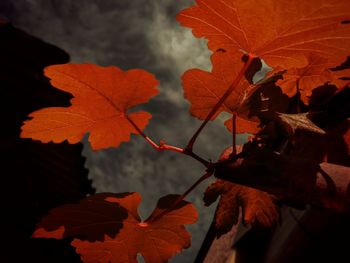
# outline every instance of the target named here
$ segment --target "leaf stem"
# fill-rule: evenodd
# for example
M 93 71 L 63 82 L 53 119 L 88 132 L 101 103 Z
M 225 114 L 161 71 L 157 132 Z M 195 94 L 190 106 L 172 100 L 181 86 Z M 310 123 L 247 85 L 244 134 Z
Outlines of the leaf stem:
M 244 76 L 249 67 L 256 56 L 253 54 L 251 54 L 249 52 L 247 61 L 244 64 L 241 70 L 233 82 L 226 91 L 217 103 L 212 109 L 209 113 L 206 118 L 198 129 L 194 134 L 188 143 L 186 148 L 188 151 L 192 151 L 194 143 L 201 132 L 208 122 L 208 121 L 212 119 L 212 118 L 232 92 L 239 83 Z
M 125 115 L 127 119 L 130 123 L 137 131 L 154 149 L 158 151 L 165 151 L 165 150 L 177 152 L 191 157 L 201 163 L 207 168 L 211 167 L 212 163 L 208 161 L 196 154 L 191 150 L 185 149 L 167 144 L 163 141 L 162 141 L 158 144 L 155 142 L 144 133 L 128 115 Z
M 209 169 L 206 173 L 199 178 L 195 183 L 180 196 L 179 195 L 178 202 L 179 202 L 188 196 L 188 194 L 194 190 L 199 184 L 207 179 L 212 176 L 212 175 L 214 171 L 211 169 Z
M 203 175 L 188 189 L 174 201 L 174 203 L 169 206 L 169 207 L 165 209 L 157 215 L 156 215 L 148 220 L 145 221 L 145 223 L 150 223 L 160 218 L 171 211 L 172 210 L 185 198 L 187 197 L 189 193 L 193 191 L 199 184 L 207 179 L 213 175 L 213 169 L 208 169 L 206 173 Z

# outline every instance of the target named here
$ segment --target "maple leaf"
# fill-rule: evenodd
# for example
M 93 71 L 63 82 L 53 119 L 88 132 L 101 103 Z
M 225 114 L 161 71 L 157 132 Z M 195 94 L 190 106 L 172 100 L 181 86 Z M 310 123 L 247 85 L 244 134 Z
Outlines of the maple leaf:
M 348 0 L 315 0 L 311 1 L 297 0 L 270 0 L 266 1 L 226 0 L 196 0 L 197 5 L 188 8 L 177 14 L 177 20 L 184 26 L 192 28 L 193 34 L 197 37 L 204 37 L 208 39 L 208 46 L 213 52 L 219 49 L 232 50 L 242 50 L 262 58 L 269 66 L 274 67 L 280 66 L 285 69 L 294 67 L 298 68 L 306 66 L 308 53 L 314 53 L 326 58 L 332 58 L 335 66 L 346 59 L 349 53 L 350 39 L 350 25 L 342 22 L 350 19 L 350 10 Z
M 88 131 L 90 133 L 89 140 L 93 149 L 96 150 L 109 147 L 117 147 L 122 142 L 129 141 L 131 133 L 138 134 L 140 132 L 134 128 L 133 122 L 141 131 L 145 128 L 151 116 L 149 113 L 143 111 L 131 113 L 127 113 L 127 110 L 137 105 L 147 102 L 150 98 L 158 93 L 156 87 L 158 82 L 153 75 L 143 70 L 137 69 L 125 71 L 113 66 L 107 67 L 102 67 L 91 64 L 65 64 L 61 65 L 55 65 L 45 68 L 44 74 L 51 79 L 51 84 L 57 88 L 71 93 L 74 97 L 71 101 L 72 106 L 68 107 L 55 107 L 47 108 L 34 112 L 28 116 L 33 118 L 25 122 L 22 128 L 21 138 L 30 138 L 44 142 L 52 141 L 58 143 L 66 140 L 70 143 L 78 143 Z
M 270 227 L 278 221 L 279 217 L 279 213 L 273 197 L 267 193 L 256 189 L 241 185 L 221 179 L 217 179 L 215 182 L 209 185 L 205 192 L 203 200 L 204 200 L 206 206 L 212 205 L 220 195 L 220 199 L 215 214 L 215 225 L 219 236 L 226 233 L 231 229 L 233 225 L 238 223 L 240 208 L 241 206 L 242 208 L 243 221 L 247 224 L 258 225 L 264 227 Z M 232 152 L 232 146 L 223 151 L 220 157 L 220 160 L 226 160 Z M 239 153 L 243 150 L 243 146 L 236 146 L 236 152 Z
M 215 52 L 211 57 L 213 68 L 211 72 L 204 71 L 199 69 L 191 69 L 185 72 L 182 77 L 182 81 L 185 98 L 189 100 L 191 104 L 190 113 L 200 119 L 205 119 L 209 113 L 230 86 L 241 68 L 241 54 L 238 52 Z M 216 118 L 223 111 L 230 113 L 238 111 L 239 107 L 246 98 L 253 87 L 248 81 L 244 79 L 240 83 L 233 91 L 230 96 L 226 99 L 213 117 L 212 120 Z
M 65 214 L 67 206 L 63 206 L 52 210 L 51 214 L 42 220 L 34 234 L 35 237 L 49 237 L 58 238 L 67 237 L 68 235 L 62 235 L 62 226 L 59 228 L 59 221 L 67 226 L 70 236 L 75 237 L 71 244 L 75 247 L 78 254 L 80 254 L 84 262 L 116 262 L 120 263 L 127 262 L 137 262 L 136 257 L 139 252 L 147 262 L 157 263 L 166 262 L 171 257 L 183 249 L 190 247 L 190 235 L 185 229 L 184 224 L 192 224 L 197 220 L 198 215 L 194 207 L 188 202 L 182 200 L 176 206 L 172 206 L 179 196 L 175 195 L 170 195 L 163 197 L 159 200 L 156 208 L 151 215 L 146 221 L 142 222 L 137 211 L 141 198 L 138 193 L 112 194 L 106 193 L 92 196 L 85 199 L 75 207 L 77 216 L 83 208 L 82 216 L 89 218 L 78 217 L 70 218 L 72 212 L 68 208 L 68 213 Z M 92 210 L 86 210 L 91 213 L 85 213 L 86 206 L 79 206 L 87 202 L 86 200 L 94 200 Z M 104 239 L 96 239 L 96 233 L 99 237 L 104 234 Z M 70 222 L 74 222 L 74 230 L 71 231 L 72 228 Z M 94 214 L 100 209 L 101 214 Z M 84 227 L 88 221 L 89 223 L 88 228 Z M 53 225 L 58 229 L 56 230 L 52 229 Z M 116 229 L 112 230 L 113 223 Z M 103 219 L 93 220 L 97 217 Z M 108 210 L 104 210 L 107 206 Z M 113 230 L 113 234 L 109 233 Z
M 217 52 L 212 55 L 211 59 L 213 66 L 213 70 L 209 72 L 198 69 L 191 69 L 185 72 L 182 77 L 185 98 L 189 100 L 191 104 L 190 112 L 194 116 L 200 119 L 205 119 L 209 113 L 230 86 L 236 75 L 239 72 L 241 64 L 240 60 L 241 54 L 238 52 Z M 230 95 L 224 102 L 212 118 L 213 121 L 221 112 L 236 113 L 242 114 L 246 112 L 240 111 L 240 107 L 255 89 L 254 85 L 250 84 L 248 80 L 244 79 L 240 83 L 233 91 Z M 250 121 L 243 118 L 237 117 L 237 133 L 255 133 L 258 129 L 258 122 Z M 225 122 L 225 125 L 232 130 L 232 123 L 230 119 Z
M 268 193 L 241 185 L 218 179 L 206 189 L 204 197 L 205 205 L 207 206 L 213 203 L 220 195 L 221 197 L 215 213 L 215 223 L 219 236 L 226 233 L 231 229 L 233 225 L 238 223 L 240 207 L 242 207 L 243 220 L 247 224 L 258 225 L 264 227 L 270 227 L 278 222 L 279 214 L 277 208 L 272 197 Z
M 287 72 L 283 74 L 283 79 L 279 79 L 276 83 L 281 88 L 284 93 L 290 97 L 294 96 L 299 90 L 301 99 L 305 104 L 309 104 L 309 100 L 311 96 L 314 89 L 327 83 L 334 84 L 339 88 L 343 86 L 347 81 L 340 78 L 350 77 L 350 71 L 349 69 L 337 71 L 333 71 L 329 68 L 334 64 L 327 59 L 314 54 L 310 54 L 308 61 L 308 65 L 302 68 L 290 68 Z M 281 70 L 279 67 L 272 72 L 277 72 Z

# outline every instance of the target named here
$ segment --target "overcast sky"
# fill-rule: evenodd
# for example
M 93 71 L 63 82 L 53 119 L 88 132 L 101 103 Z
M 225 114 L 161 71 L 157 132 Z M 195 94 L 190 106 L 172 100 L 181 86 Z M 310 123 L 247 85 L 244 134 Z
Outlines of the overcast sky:
M 71 57 L 71 62 L 78 63 L 88 62 L 103 65 L 115 65 L 123 69 L 142 68 L 154 73 L 160 81 L 160 94 L 143 108 L 151 112 L 153 117 L 145 132 L 156 141 L 163 139 L 172 144 L 183 147 L 200 123 L 188 113 L 189 106 L 183 95 L 180 78 L 185 70 L 195 67 L 210 70 L 209 52 L 206 47 L 206 42 L 194 38 L 189 30 L 179 26 L 175 19 L 177 12 L 194 2 L 189 0 L 36 0 L 0 0 L 0 13 L 11 19 L 14 25 L 34 35 L 67 51 Z M 156 202 L 161 196 L 171 193 L 181 193 L 195 181 L 205 170 L 193 160 L 175 153 L 166 152 L 160 153 L 156 152 L 140 138 L 133 136 L 132 140 L 118 148 L 95 152 L 86 144 L 84 152 L 88 159 L 87 164 L 90 170 L 90 175 L 98 192 L 118 192 L 135 191 L 140 192 L 143 197 L 141 213 L 144 217 L 152 210 Z M 213 209 L 203 208 L 201 197 L 207 183 L 200 187 L 187 198 L 194 202 L 200 213 L 199 223 L 189 227 L 192 233 L 192 248 L 174 258 L 171 262 L 192 262 L 200 246 L 213 215 Z M 195 150 L 206 158 L 216 160 L 221 151 L 230 144 L 230 136 L 220 119 L 217 123 L 211 124 L 199 138 Z

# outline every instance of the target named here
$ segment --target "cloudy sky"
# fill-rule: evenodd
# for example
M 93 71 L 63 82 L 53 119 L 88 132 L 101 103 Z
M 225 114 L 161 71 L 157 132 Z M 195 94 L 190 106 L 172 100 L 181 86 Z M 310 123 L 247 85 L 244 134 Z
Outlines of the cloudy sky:
M 209 54 L 205 42 L 194 38 L 189 30 L 179 26 L 175 19 L 176 13 L 195 2 L 190 0 L 49 0 L 0 0 L 0 13 L 8 17 L 14 25 L 34 35 L 67 51 L 71 57 L 71 62 L 78 63 L 88 62 L 103 65 L 115 65 L 123 69 L 142 68 L 154 73 L 160 81 L 160 94 L 144 107 L 154 115 L 145 132 L 156 141 L 163 139 L 168 143 L 183 147 L 201 122 L 188 114 L 189 106 L 183 95 L 180 78 L 183 72 L 194 67 L 210 70 Z M 109 149 L 94 153 L 86 143 L 84 153 L 87 157 L 87 165 L 90 170 L 90 175 L 98 192 L 117 192 L 138 191 L 144 197 L 140 213 L 146 217 L 161 196 L 171 193 L 183 193 L 204 171 L 203 167 L 192 159 L 169 152 L 157 153 L 139 137 L 134 136 L 130 143 L 125 143 L 117 149 Z M 189 196 L 188 200 L 194 202 L 200 213 L 200 218 L 197 224 L 189 227 L 193 235 L 191 249 L 175 257 L 171 262 L 192 262 L 200 246 L 213 215 L 213 209 L 203 208 L 201 198 L 207 182 Z M 230 144 L 230 136 L 220 120 L 216 123 L 211 123 L 199 139 L 194 150 L 206 158 L 216 160 L 221 151 Z

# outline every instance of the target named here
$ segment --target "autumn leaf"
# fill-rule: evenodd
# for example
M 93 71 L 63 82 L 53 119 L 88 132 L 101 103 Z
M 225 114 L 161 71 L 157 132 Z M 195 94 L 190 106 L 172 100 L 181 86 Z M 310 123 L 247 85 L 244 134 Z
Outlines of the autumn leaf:
M 345 77 L 350 77 L 350 70 L 332 71 L 330 68 L 333 64 L 328 61 L 328 59 L 312 54 L 309 55 L 308 61 L 308 65 L 302 68 L 290 68 L 287 72 L 283 74 L 283 79 L 279 79 L 276 83 L 281 88 L 284 93 L 290 97 L 294 96 L 299 90 L 301 99 L 305 104 L 309 104 L 309 100 L 311 96 L 314 89 L 327 83 L 333 84 L 340 88 L 345 85 L 346 81 L 341 79 Z M 279 69 L 275 69 L 274 72 L 280 71 Z
M 193 69 L 186 71 L 182 77 L 182 81 L 184 90 L 184 96 L 190 101 L 191 105 L 190 111 L 192 115 L 200 119 L 205 119 L 209 113 L 230 86 L 239 70 L 241 65 L 239 52 L 216 52 L 211 57 L 213 68 L 211 72 L 204 71 L 199 69 Z M 255 89 L 254 85 L 250 84 L 248 80 L 243 79 L 237 87 L 233 91 L 230 96 L 226 99 L 213 117 L 212 120 L 216 118 L 221 112 L 236 113 L 242 113 L 240 107 Z M 255 133 L 258 129 L 257 127 L 259 123 L 254 120 L 250 121 L 243 118 L 238 117 L 237 132 L 240 133 Z M 230 125 L 230 119 L 225 122 L 226 127 L 232 130 L 232 121 Z
M 238 223 L 239 213 L 240 212 L 238 200 L 237 191 L 240 187 L 238 184 L 231 184 L 227 183 L 223 180 L 216 180 L 213 184 L 209 185 L 204 194 L 203 200 L 206 206 L 209 206 L 216 201 L 219 196 L 221 196 L 219 203 L 216 209 L 215 216 L 215 225 L 217 232 L 217 236 L 220 236 L 228 232 L 232 227 Z
M 343 87 L 349 86 L 350 82 L 350 68 L 347 68 L 347 69 L 336 71 L 332 71 L 332 73 L 335 77 L 333 79 L 330 83 L 335 85 L 336 86 L 340 89 L 341 88 L 345 88 Z
M 199 69 L 191 69 L 185 72 L 182 77 L 182 81 L 185 98 L 189 100 L 191 104 L 190 113 L 200 119 L 205 119 L 209 113 L 230 86 L 240 69 L 242 63 L 240 59 L 241 55 L 237 52 L 215 52 L 211 58 L 213 68 L 211 72 L 204 71 Z M 223 111 L 230 113 L 238 111 L 239 107 L 248 95 L 251 88 L 251 86 L 248 81 L 244 79 L 233 91 L 231 95 L 226 100 L 212 118 L 213 120 Z
M 242 206 L 243 221 L 247 224 L 258 225 L 264 227 L 270 227 L 276 223 L 277 223 L 279 216 L 278 210 L 272 198 L 268 193 L 241 185 L 218 179 L 206 189 L 204 197 L 205 205 L 207 206 L 215 202 L 218 197 L 221 196 L 215 214 L 215 224 L 219 236 L 226 233 L 231 229 L 233 225 L 237 224 L 240 210 Z
M 278 221 L 279 217 L 279 213 L 273 197 L 267 193 L 259 190 L 241 185 L 221 179 L 217 179 L 215 182 L 208 186 L 204 194 L 204 202 L 207 207 L 217 200 L 218 196 L 220 199 L 215 214 L 215 225 L 218 232 L 218 237 L 230 231 L 233 225 L 238 223 L 240 208 L 242 208 L 242 214 L 243 222 L 247 224 L 258 225 L 264 227 L 270 227 Z M 232 146 L 223 151 L 220 157 L 221 161 L 226 160 L 232 152 Z M 236 146 L 236 152 L 239 153 L 243 150 L 243 146 Z
M 255 134 L 260 131 L 259 124 L 259 122 L 247 120 L 243 118 L 237 117 L 236 118 L 236 133 L 248 133 Z M 232 119 L 227 119 L 224 124 L 231 133 L 233 128 Z
M 350 25 L 341 21 L 350 20 L 350 10 L 348 0 L 314 0 L 310 1 L 298 0 L 270 0 L 266 1 L 242 0 L 196 0 L 197 4 L 184 10 L 178 14 L 177 19 L 183 26 L 191 28 L 193 33 L 196 37 L 205 37 L 208 41 L 208 46 L 213 52 L 219 49 L 232 50 L 242 50 L 262 58 L 269 66 L 274 67 L 280 66 L 284 69 L 293 68 L 300 68 L 307 65 L 308 54 L 313 53 L 325 58 L 331 58 L 335 66 L 344 61 L 349 54 L 350 38 Z
M 70 143 L 76 143 L 80 141 L 86 133 L 90 133 L 89 140 L 93 149 L 97 150 L 109 147 L 117 147 L 122 142 L 129 141 L 131 133 L 139 134 L 139 131 L 135 129 L 134 124 L 141 130 L 145 128 L 151 116 L 149 113 L 143 111 L 128 113 L 127 111 L 133 107 L 146 102 L 153 96 L 158 93 L 156 87 L 158 82 L 153 75 L 143 70 L 137 69 L 125 71 L 113 66 L 107 67 L 102 67 L 91 64 L 65 64 L 61 65 L 56 65 L 45 68 L 44 74 L 51 79 L 51 84 L 57 88 L 71 93 L 74 97 L 71 101 L 71 107 L 55 107 L 47 108 L 34 112 L 29 115 L 32 119 L 25 122 L 22 128 L 21 138 L 30 138 L 44 142 L 52 141 L 58 143 L 66 140 Z
M 42 220 L 34 234 L 35 237 L 46 237 L 60 238 L 68 236 L 61 234 L 65 224 L 71 236 L 75 237 L 71 244 L 76 248 L 77 253 L 81 255 L 82 260 L 89 263 L 96 262 L 115 262 L 122 263 L 137 262 L 136 257 L 139 252 L 142 255 L 146 262 L 155 263 L 167 262 L 168 259 L 185 248 L 190 247 L 190 235 L 185 229 L 184 224 L 191 224 L 197 221 L 198 215 L 195 209 L 189 202 L 183 201 L 179 202 L 174 208 L 173 205 L 178 196 L 176 195 L 169 195 L 160 199 L 155 210 L 152 214 L 146 221 L 142 222 L 137 211 L 141 198 L 138 193 L 127 193 L 125 194 L 98 194 L 83 200 L 80 204 L 75 207 L 77 216 L 71 219 L 72 212 L 64 206 L 52 210 L 51 214 Z M 94 203 L 92 209 L 85 213 L 86 206 L 79 206 L 87 201 L 85 200 L 100 200 Z M 74 229 L 72 230 L 71 224 L 68 222 L 74 222 Z M 87 218 L 78 217 L 79 213 Z M 94 221 L 96 217 L 104 219 Z M 59 220 L 64 225 L 59 227 Z M 101 240 L 99 237 L 104 234 L 104 238 Z M 87 222 L 91 223 L 85 228 Z M 113 230 L 113 224 L 117 228 Z M 99 209 L 101 213 L 96 214 Z M 53 229 L 53 224 L 57 229 Z M 83 212 L 79 212 L 82 208 Z

